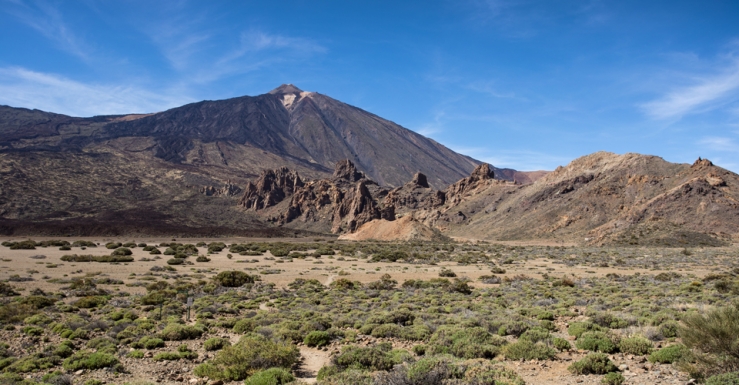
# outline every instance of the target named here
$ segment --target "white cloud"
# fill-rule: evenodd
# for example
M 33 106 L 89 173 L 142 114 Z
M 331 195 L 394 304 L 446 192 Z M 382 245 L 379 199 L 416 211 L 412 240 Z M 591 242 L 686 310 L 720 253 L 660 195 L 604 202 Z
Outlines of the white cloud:
M 721 137 L 705 137 L 698 142 L 705 148 L 711 151 L 722 152 L 739 152 L 739 147 L 733 138 Z
M 156 93 L 142 88 L 131 85 L 86 84 L 54 74 L 42 73 L 19 67 L 2 67 L 0 71 L 0 104 L 5 104 L 16 107 L 36 108 L 42 110 L 76 116 L 85 116 L 151 112 L 160 111 L 187 103 L 193 100 L 176 92 L 169 94 Z
M 27 3 L 16 1 L 11 1 L 16 6 L 11 8 L 6 8 L 6 12 L 14 16 L 19 20 L 37 31 L 50 40 L 55 42 L 59 48 L 72 54 L 88 62 L 91 49 L 80 37 L 76 35 L 65 21 L 63 16 L 57 8 L 50 4 L 44 1 L 38 1 Z
M 719 74 L 710 76 L 693 76 L 694 80 L 692 85 L 685 87 L 674 89 L 656 100 L 651 101 L 641 106 L 648 115 L 655 119 L 679 119 L 686 115 L 714 110 L 734 101 L 739 97 L 739 60 L 735 59 Z

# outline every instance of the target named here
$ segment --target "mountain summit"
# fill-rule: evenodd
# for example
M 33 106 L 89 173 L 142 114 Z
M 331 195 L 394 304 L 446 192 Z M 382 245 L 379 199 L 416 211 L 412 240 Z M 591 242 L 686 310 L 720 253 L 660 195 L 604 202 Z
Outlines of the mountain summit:
M 281 94 L 290 94 L 299 93 L 303 92 L 303 91 L 292 84 L 282 84 L 282 85 L 276 88 L 269 92 L 269 94 L 274 94 L 272 95 Z

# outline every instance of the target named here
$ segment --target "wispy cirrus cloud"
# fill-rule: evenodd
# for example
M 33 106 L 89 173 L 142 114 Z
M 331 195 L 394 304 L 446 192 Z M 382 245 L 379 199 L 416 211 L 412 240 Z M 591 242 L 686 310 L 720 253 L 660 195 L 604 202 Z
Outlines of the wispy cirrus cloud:
M 715 110 L 739 100 L 739 59 L 734 52 L 724 58 L 726 62 L 720 69 L 709 74 L 698 74 L 682 75 L 676 82 L 688 82 L 688 85 L 671 89 L 658 98 L 640 106 L 649 117 L 659 120 L 678 120 L 687 115 Z
M 38 72 L 19 67 L 5 67 L 0 69 L 0 104 L 5 104 L 17 107 L 33 108 L 75 116 L 85 116 L 132 113 L 137 112 L 155 112 L 181 105 L 193 100 L 174 90 L 170 93 L 157 93 L 132 85 L 87 84 L 76 81 L 54 74 Z
M 739 146 L 734 138 L 724 137 L 717 137 L 707 137 L 703 138 L 699 141 L 699 145 L 711 151 L 720 152 L 735 152 L 739 153 Z
M 52 4 L 42 0 L 26 2 L 13 0 L 8 2 L 10 6 L 5 8 L 6 12 L 12 15 L 25 24 L 34 29 L 46 38 L 56 43 L 59 48 L 86 61 L 90 61 L 90 55 L 91 49 L 85 41 L 77 35 L 65 20 L 60 10 Z

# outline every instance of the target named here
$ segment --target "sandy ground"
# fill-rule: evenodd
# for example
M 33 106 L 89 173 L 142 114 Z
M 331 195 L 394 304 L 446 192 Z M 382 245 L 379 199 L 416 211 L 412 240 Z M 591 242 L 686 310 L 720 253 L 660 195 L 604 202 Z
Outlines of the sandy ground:
M 476 281 L 482 275 L 491 275 L 485 264 L 458 265 L 453 262 L 445 262 L 437 265 L 390 263 L 371 263 L 366 260 L 348 257 L 343 261 L 328 257 L 299 259 L 281 263 L 268 252 L 261 256 L 242 256 L 235 254 L 231 260 L 227 258 L 228 251 L 224 251 L 210 255 L 211 261 L 207 262 L 176 266 L 176 274 L 187 275 L 194 279 L 202 279 L 226 270 L 240 270 L 253 274 L 270 269 L 279 269 L 281 273 L 260 275 L 263 281 L 275 283 L 279 287 L 283 287 L 298 278 L 313 279 L 329 284 L 341 273 L 341 277 L 366 283 L 378 280 L 381 275 L 387 273 L 399 282 L 411 279 L 426 279 L 437 277 L 442 268 L 452 269 L 459 277 L 471 278 L 473 286 L 480 287 L 487 286 Z M 61 251 L 56 247 L 38 248 L 34 250 L 11 250 L 6 247 L 0 247 L 0 280 L 5 280 L 14 275 L 34 278 L 31 282 L 12 282 L 15 287 L 31 289 L 38 287 L 45 291 L 56 291 L 64 285 L 46 282 L 51 278 L 69 279 L 90 274 L 121 280 L 125 283 L 135 283 L 155 266 L 167 266 L 166 262 L 170 257 L 165 255 L 153 256 L 139 248 L 132 249 L 135 262 L 117 264 L 86 262 L 63 262 L 60 257 L 67 254 L 109 255 L 111 250 L 105 248 L 104 243 L 112 241 L 126 241 L 121 239 L 101 238 L 92 240 L 102 245 L 84 250 L 75 247 L 70 251 Z M 610 273 L 625 274 L 657 274 L 663 270 L 628 268 L 580 266 L 569 267 L 546 258 L 540 258 L 503 266 L 507 270 L 501 277 L 523 274 L 532 278 L 539 278 L 545 273 L 551 276 L 599 277 Z M 714 271 L 710 267 L 691 266 L 673 271 L 694 274 L 701 277 Z M 125 290 L 135 294 L 142 294 L 146 290 L 140 287 L 125 287 L 118 285 L 112 289 Z M 153 244 L 171 240 L 153 239 L 139 239 L 135 241 Z M 227 243 L 254 241 L 241 239 L 221 240 Z M 196 243 L 201 240 L 186 239 L 179 242 Z M 32 259 L 38 255 L 45 255 L 46 259 Z M 142 258 L 156 259 L 146 262 Z

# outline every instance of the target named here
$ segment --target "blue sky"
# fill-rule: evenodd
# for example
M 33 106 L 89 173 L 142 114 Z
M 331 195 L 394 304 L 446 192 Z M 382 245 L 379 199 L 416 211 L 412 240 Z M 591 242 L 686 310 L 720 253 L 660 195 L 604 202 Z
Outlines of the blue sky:
M 79 116 L 158 111 L 199 100 L 263 94 L 283 83 L 292 83 L 307 91 L 316 91 L 364 109 L 437 140 L 455 150 L 499 166 L 522 170 L 551 169 L 598 150 L 652 154 L 674 162 L 693 162 L 699 155 L 733 171 L 739 171 L 739 1 L 557 1 L 541 0 L 374 1 L 370 2 L 340 1 L 42 1 L 0 0 L 0 103 Z

